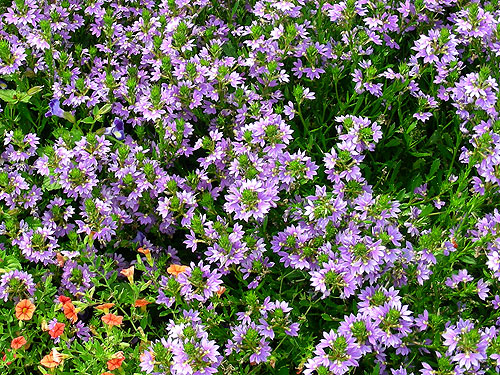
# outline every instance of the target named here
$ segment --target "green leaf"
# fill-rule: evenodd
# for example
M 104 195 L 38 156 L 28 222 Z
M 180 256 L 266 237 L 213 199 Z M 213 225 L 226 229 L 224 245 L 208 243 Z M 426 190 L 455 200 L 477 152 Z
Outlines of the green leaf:
M 408 134 L 417 126 L 417 122 L 416 121 L 412 123 L 411 123 L 409 127 L 406 129 L 405 133 Z
M 432 164 L 428 175 L 427 176 L 428 180 L 429 179 L 434 176 L 435 172 L 436 173 L 440 166 L 441 161 L 439 160 L 441 159 L 435 159 Z
M 333 321 L 332 317 L 329 315 L 325 313 L 324 312 L 321 316 L 323 320 L 328 321 Z
M 0 99 L 1 99 L 6 102 L 11 103 L 16 103 L 19 101 L 18 96 L 18 94 L 16 90 L 0 90 Z
M 62 187 L 58 182 L 52 183 L 50 181 L 50 176 L 45 176 L 42 185 L 42 191 L 50 191 L 59 189 Z
M 21 269 L 21 265 L 17 258 L 14 256 L 10 255 L 6 257 L 5 257 L 1 263 L 0 261 L 0 274 L 4 272 L 8 272 L 13 270 L 17 270 Z
M 476 260 L 473 258 L 467 255 L 461 257 L 460 258 L 463 262 L 471 265 L 475 265 L 476 264 Z
M 400 146 L 402 142 L 401 139 L 397 138 L 393 138 L 388 142 L 383 145 L 386 147 L 393 147 Z

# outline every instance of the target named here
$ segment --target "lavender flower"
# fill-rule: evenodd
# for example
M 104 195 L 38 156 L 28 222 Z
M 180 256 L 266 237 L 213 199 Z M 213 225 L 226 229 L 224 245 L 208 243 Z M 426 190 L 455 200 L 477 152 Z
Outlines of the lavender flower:
M 33 277 L 29 273 L 22 271 L 17 270 L 13 270 L 3 274 L 0 279 L 0 299 L 3 299 L 5 303 L 10 298 L 15 297 L 19 299 L 24 299 L 23 297 L 33 296 L 35 291 L 35 285 L 33 281 Z

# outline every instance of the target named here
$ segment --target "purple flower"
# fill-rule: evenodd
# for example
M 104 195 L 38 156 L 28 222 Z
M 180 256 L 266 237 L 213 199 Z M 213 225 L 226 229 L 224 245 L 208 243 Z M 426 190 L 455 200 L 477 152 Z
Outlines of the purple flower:
M 418 316 L 415 320 L 414 326 L 416 326 L 417 327 L 419 331 L 423 331 L 427 329 L 429 322 L 429 318 L 428 311 L 426 310 L 424 310 L 424 312 Z
M 247 221 L 251 218 L 262 220 L 272 207 L 276 207 L 276 201 L 278 201 L 278 190 L 273 180 L 263 183 L 260 180 L 254 179 L 252 180 L 245 180 L 241 183 L 237 185 L 233 185 L 229 187 L 229 193 L 226 197 L 226 202 L 224 206 L 225 210 L 229 213 L 234 213 L 234 218 Z
M 148 374 L 152 373 L 154 370 L 155 362 L 154 353 L 150 350 L 145 350 L 140 356 L 140 362 L 139 367 L 140 367 L 142 371 L 146 372 Z
M 105 130 L 104 134 L 108 135 L 112 135 L 114 137 L 118 140 L 121 141 L 125 139 L 124 125 L 124 121 L 119 118 L 115 118 L 111 127 L 107 127 Z
M 65 111 L 60 108 L 60 100 L 56 98 L 53 98 L 49 103 L 49 111 L 45 113 L 45 117 L 57 116 L 58 117 L 63 118 L 73 123 L 75 122 L 75 120 L 74 116 L 70 113 Z
M 14 296 L 22 300 L 26 295 L 33 296 L 35 291 L 35 285 L 33 281 L 33 277 L 29 273 L 22 271 L 17 270 L 13 270 L 6 273 L 1 276 L 0 281 L 0 298 L 7 302 L 8 298 Z
M 358 361 L 361 357 L 361 352 L 357 344 L 352 335 L 345 333 L 338 333 L 331 330 L 331 331 L 323 333 L 323 338 L 316 347 L 314 351 L 315 357 L 312 362 L 306 363 L 304 374 L 311 374 L 316 362 L 319 366 L 323 366 L 335 375 L 341 375 L 347 372 L 352 368 L 358 366 Z
M 451 356 L 451 360 L 458 363 L 459 366 L 465 369 L 479 369 L 480 363 L 487 359 L 486 350 L 488 346 L 488 336 L 483 332 L 474 327 L 474 324 L 470 321 L 460 319 L 456 325 L 450 325 L 442 335 L 445 340 L 443 344 L 448 347 L 446 354 Z
M 480 279 L 477 283 L 477 291 L 478 295 L 481 300 L 485 301 L 488 295 L 489 290 L 488 283 L 483 281 L 483 279 Z

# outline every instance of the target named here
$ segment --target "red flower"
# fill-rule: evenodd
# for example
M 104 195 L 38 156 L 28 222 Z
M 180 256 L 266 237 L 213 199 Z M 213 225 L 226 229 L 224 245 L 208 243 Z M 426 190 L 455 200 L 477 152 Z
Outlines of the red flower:
M 59 302 L 63 304 L 63 305 L 68 302 L 71 302 L 71 298 L 68 297 L 63 295 L 60 295 L 58 298 Z
M 54 326 L 49 332 L 49 335 L 54 339 L 62 335 L 64 331 L 65 325 L 64 323 L 57 322 Z
M 18 349 L 25 345 L 27 342 L 23 335 L 15 338 L 11 341 L 11 348 L 14 349 Z

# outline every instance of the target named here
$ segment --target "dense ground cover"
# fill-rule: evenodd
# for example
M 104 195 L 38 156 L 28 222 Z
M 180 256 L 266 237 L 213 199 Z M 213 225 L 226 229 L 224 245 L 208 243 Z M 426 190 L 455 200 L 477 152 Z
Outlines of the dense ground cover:
M 9 374 L 357 374 L 491 374 L 500 372 L 500 211 L 500 125 L 499 116 L 500 10 L 498 0 L 472 2 L 459 0 L 347 1 L 69 0 L 0 0 L 0 132 L 3 136 L 0 163 L 0 374 Z

